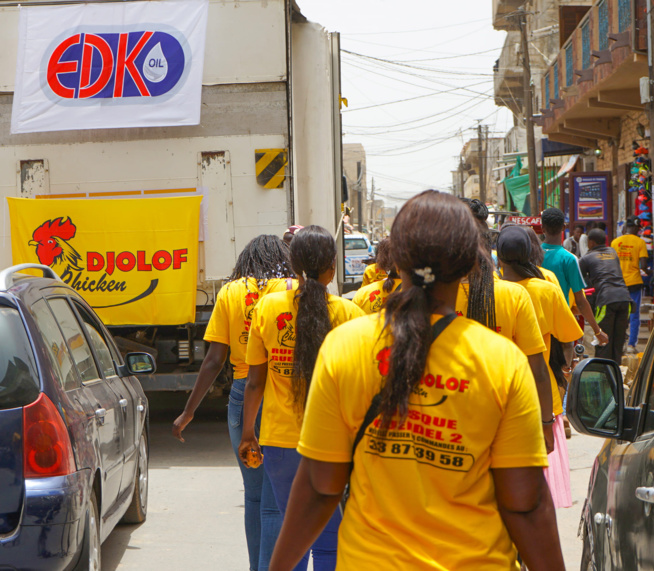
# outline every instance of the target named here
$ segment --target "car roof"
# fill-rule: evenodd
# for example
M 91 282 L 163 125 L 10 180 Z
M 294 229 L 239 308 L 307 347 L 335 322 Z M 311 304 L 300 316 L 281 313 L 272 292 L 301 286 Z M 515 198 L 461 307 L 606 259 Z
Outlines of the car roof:
M 23 264 L 15 265 L 0 271 L 0 292 L 10 292 L 14 293 L 16 289 L 20 290 L 24 288 L 16 288 L 15 286 L 23 285 L 26 281 L 38 287 L 45 285 L 53 285 L 53 281 L 58 285 L 66 285 L 50 267 L 37 264 Z M 28 274 L 20 273 L 25 270 L 35 270 L 43 272 L 43 277 L 36 277 Z

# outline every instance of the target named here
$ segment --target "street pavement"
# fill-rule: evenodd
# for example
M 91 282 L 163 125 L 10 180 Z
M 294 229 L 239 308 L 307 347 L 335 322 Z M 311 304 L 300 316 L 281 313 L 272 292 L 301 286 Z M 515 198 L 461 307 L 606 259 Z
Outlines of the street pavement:
M 201 407 L 203 414 L 189 425 L 185 433 L 186 443 L 179 443 L 170 434 L 172 421 L 184 405 L 184 397 L 178 394 L 176 401 L 170 395 L 165 406 L 153 411 L 151 422 L 149 503 L 147 521 L 139 526 L 118 526 L 102 546 L 102 562 L 104 571 L 131 570 L 246 571 L 248 563 L 243 524 L 243 485 L 229 440 L 226 422 L 226 398 L 216 399 Z M 572 439 L 568 440 L 573 504 L 572 508 L 557 510 L 558 525 L 567 569 L 579 569 L 582 547 L 581 541 L 577 536 L 579 517 L 587 489 L 589 472 L 603 440 L 578 434 L 573 431 Z

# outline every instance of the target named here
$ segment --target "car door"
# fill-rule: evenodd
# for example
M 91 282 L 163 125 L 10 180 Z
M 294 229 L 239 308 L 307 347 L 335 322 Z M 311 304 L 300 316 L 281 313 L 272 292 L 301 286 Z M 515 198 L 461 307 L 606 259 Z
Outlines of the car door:
M 605 564 L 605 568 L 624 569 L 654 570 L 654 480 L 654 397 L 653 380 L 654 347 L 649 343 L 628 400 L 629 406 L 641 408 L 640 423 L 636 439 L 632 442 L 617 441 L 610 452 L 606 515 L 603 519 L 603 539 L 609 546 L 611 567 Z
M 106 339 L 104 330 L 98 319 L 81 303 L 75 299 L 70 299 L 84 327 L 91 346 L 101 370 L 102 375 L 108 385 L 118 398 L 123 418 L 123 448 L 124 466 L 119 495 L 133 488 L 133 479 L 136 469 L 136 460 L 140 431 L 137 426 L 137 422 L 140 418 L 137 409 L 140 400 L 131 387 L 117 374 L 115 360 L 110 349 L 110 342 Z
M 118 397 L 100 373 L 90 345 L 67 299 L 60 297 L 49 297 L 47 301 L 62 331 L 82 383 L 81 400 L 85 400 L 89 411 L 87 415 L 89 422 L 96 423 L 99 440 L 98 444 L 103 471 L 102 506 L 102 516 L 105 517 L 112 509 L 117 500 L 119 494 L 124 462 L 123 447 L 124 417 Z

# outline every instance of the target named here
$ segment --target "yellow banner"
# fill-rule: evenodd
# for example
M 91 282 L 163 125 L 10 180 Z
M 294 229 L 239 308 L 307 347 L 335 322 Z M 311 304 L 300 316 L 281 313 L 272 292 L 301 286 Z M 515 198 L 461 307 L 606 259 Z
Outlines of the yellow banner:
M 98 200 L 34 199 L 8 198 L 10 216 L 13 263 L 38 263 L 49 266 L 70 286 L 82 295 L 107 325 L 178 325 L 194 321 L 198 257 L 198 235 L 201 197 L 186 197 Z

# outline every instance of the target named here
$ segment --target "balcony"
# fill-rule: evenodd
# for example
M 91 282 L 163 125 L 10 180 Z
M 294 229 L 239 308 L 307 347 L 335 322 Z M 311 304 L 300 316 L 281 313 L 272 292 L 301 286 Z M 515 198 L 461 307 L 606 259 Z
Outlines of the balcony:
M 520 33 L 515 31 L 510 31 L 507 35 L 505 41 L 500 57 L 494 68 L 494 92 L 495 104 L 498 106 L 504 106 L 511 110 L 515 115 L 521 115 L 523 110 L 524 92 L 523 73 L 521 61 L 520 42 Z
M 507 15 L 513 13 L 525 3 L 525 0 L 493 0 L 492 8 L 493 20 L 493 27 L 498 30 L 512 31 L 519 30 L 518 20 L 515 18 L 506 18 Z
M 543 131 L 550 140 L 587 147 L 596 147 L 598 140 L 616 138 L 619 134 L 621 116 L 631 111 L 644 111 L 644 106 L 640 100 L 639 79 L 648 75 L 646 47 L 646 0 L 600 0 L 595 2 L 567 39 L 542 80 L 543 100 L 545 107 L 541 110 Z

